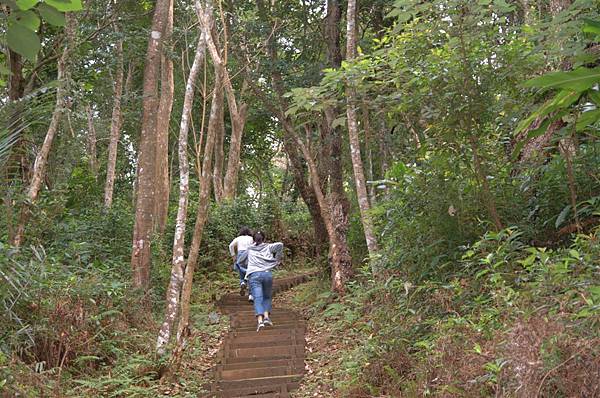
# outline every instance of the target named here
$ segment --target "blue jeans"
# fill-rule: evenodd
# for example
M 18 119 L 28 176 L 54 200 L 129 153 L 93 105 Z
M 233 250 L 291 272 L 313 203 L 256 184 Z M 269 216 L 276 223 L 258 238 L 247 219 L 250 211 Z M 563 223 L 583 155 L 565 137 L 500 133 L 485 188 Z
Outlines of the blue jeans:
M 239 264 L 240 259 L 243 255 L 245 258 L 245 251 L 240 251 L 242 252 L 238 252 L 234 265 L 234 269 L 239 273 L 240 285 L 245 282 L 246 271 L 247 269 L 243 267 L 243 266 Z
M 270 312 L 272 308 L 272 297 L 273 277 L 271 272 L 261 271 L 259 272 L 255 272 L 249 275 L 249 284 L 251 293 L 254 299 L 255 315 L 262 315 L 266 312 Z
M 238 273 L 239 273 L 240 285 L 244 283 L 245 285 L 245 278 L 247 269 L 243 267 L 236 263 L 234 266 Z

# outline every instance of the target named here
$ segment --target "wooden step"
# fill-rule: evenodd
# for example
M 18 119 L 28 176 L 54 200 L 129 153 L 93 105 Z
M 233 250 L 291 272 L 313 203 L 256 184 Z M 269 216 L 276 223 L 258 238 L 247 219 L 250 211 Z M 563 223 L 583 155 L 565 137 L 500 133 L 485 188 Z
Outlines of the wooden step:
M 222 352 L 223 358 L 257 358 L 280 357 L 285 358 L 292 357 L 304 356 L 304 345 L 297 345 L 280 346 L 270 347 L 264 347 L 242 348 L 227 349 L 227 346 Z
M 305 322 L 298 321 L 291 323 L 278 323 L 271 326 L 265 327 L 261 329 L 261 330 L 257 332 L 257 324 L 255 323 L 250 325 L 242 326 L 236 326 L 236 330 L 242 332 L 248 332 L 261 333 L 265 332 L 272 330 L 283 330 L 281 331 L 290 330 L 305 330 L 306 326 Z
M 245 362 L 224 364 L 220 365 L 216 365 L 215 372 L 227 370 L 252 369 L 264 368 L 271 367 L 279 367 L 283 366 L 295 368 L 299 369 L 304 367 L 304 362 L 302 358 L 295 358 L 297 359 L 264 360 L 263 359 Z
M 299 382 L 293 382 L 291 383 L 283 383 L 279 385 L 257 386 L 252 386 L 241 388 L 222 390 L 216 390 L 209 395 L 210 397 L 225 398 L 239 398 L 243 397 L 272 396 L 289 397 L 288 392 L 298 388 L 299 386 Z
M 295 333 L 299 335 L 304 335 L 306 329 L 306 325 L 304 324 L 296 328 L 288 328 L 278 327 L 274 326 L 261 329 L 259 333 L 264 336 L 265 335 L 286 335 L 291 333 Z M 232 329 L 228 334 L 228 336 L 245 337 L 256 337 L 256 328 L 252 328 L 251 330 L 246 330 Z
M 225 391 L 228 390 L 234 390 L 246 388 L 254 388 L 286 385 L 290 383 L 298 382 L 302 378 L 302 374 L 298 374 L 296 375 L 290 375 L 269 377 L 255 378 L 236 380 L 232 380 L 228 381 L 224 380 L 219 380 L 216 384 L 217 390 Z M 269 392 L 277 392 L 277 390 L 273 391 L 266 391 Z
M 273 341 L 304 340 L 304 329 L 274 329 L 268 328 L 260 331 L 257 336 L 257 333 L 251 333 L 241 334 L 233 332 L 229 332 L 223 340 L 224 344 L 228 342 L 245 343 L 256 342 L 258 336 L 260 338 L 260 341 L 268 342 Z M 276 331 L 276 333 L 267 333 L 267 332 Z
M 269 326 L 265 326 L 262 330 L 272 327 L 279 326 L 290 326 L 295 327 L 305 325 L 305 321 L 300 319 L 295 319 L 284 319 L 282 320 L 272 319 L 273 325 Z M 256 329 L 258 323 L 256 319 L 239 319 L 237 320 L 232 320 L 230 323 L 231 327 L 235 328 L 254 327 Z
M 304 374 L 304 367 L 300 368 L 284 366 L 274 367 L 270 367 L 250 368 L 246 369 L 224 370 L 216 372 L 216 376 L 221 380 L 235 380 L 255 378 L 260 378 L 280 376 Z
M 297 345 L 304 345 L 306 339 L 298 337 L 291 337 L 283 336 L 287 338 L 282 339 L 278 336 L 272 336 L 267 335 L 263 336 L 257 336 L 257 338 L 253 340 L 247 341 L 241 341 L 238 339 L 225 339 L 222 346 L 230 349 L 237 348 L 246 348 L 261 347 L 274 346 Z
M 212 397 L 235 398 L 250 397 L 261 398 L 289 397 L 289 392 L 297 388 L 305 370 L 304 362 L 306 321 L 297 313 L 291 310 L 282 308 L 274 308 L 270 317 L 275 325 L 262 328 L 258 333 L 256 329 L 257 324 L 252 304 L 247 301 L 247 297 L 234 293 L 229 293 L 221 297 L 217 303 L 221 312 L 230 316 L 230 330 L 223 339 L 222 346 L 217 356 L 217 365 L 213 368 L 214 380 L 210 388 Z M 308 280 L 311 275 L 302 275 L 275 279 L 273 289 L 274 294 L 293 287 Z

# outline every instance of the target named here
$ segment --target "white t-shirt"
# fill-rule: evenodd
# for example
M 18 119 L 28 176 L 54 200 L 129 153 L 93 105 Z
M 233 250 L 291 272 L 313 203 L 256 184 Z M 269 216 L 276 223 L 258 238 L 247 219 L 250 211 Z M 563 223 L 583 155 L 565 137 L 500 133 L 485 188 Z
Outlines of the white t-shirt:
M 247 250 L 255 242 L 251 236 L 242 235 L 235 238 L 230 244 L 229 249 L 231 256 L 235 256 L 239 252 Z

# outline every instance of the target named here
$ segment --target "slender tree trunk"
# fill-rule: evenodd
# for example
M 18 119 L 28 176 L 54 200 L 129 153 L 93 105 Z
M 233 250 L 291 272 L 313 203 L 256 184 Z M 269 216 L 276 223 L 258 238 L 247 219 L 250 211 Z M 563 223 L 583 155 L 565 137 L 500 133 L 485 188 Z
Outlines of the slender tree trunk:
M 48 129 L 42 146 L 36 157 L 34 165 L 32 178 L 28 189 L 26 193 L 27 203 L 23 205 L 20 213 L 19 220 L 12 242 L 13 246 L 18 247 L 22 244 L 24 236 L 25 228 L 29 218 L 29 206 L 37 201 L 38 196 L 46 176 L 47 163 L 52 144 L 57 134 L 61 117 L 65 107 L 64 101 L 67 90 L 67 82 L 68 78 L 67 67 L 67 60 L 70 53 L 70 45 L 71 39 L 74 33 L 74 25 L 75 21 L 71 15 L 67 13 L 66 18 L 67 20 L 65 30 L 66 34 L 69 38 L 66 43 L 57 64 L 57 80 L 58 82 L 55 107 L 53 111 Z
M 86 108 L 88 123 L 87 147 L 88 159 L 90 170 L 93 175 L 95 179 L 97 179 L 98 169 L 97 156 L 97 152 L 96 147 L 97 139 L 95 127 L 93 118 L 94 116 L 90 105 L 88 104 Z
M 232 130 L 226 173 L 224 180 L 224 186 L 223 195 L 225 199 L 234 199 L 237 190 L 239 170 L 241 166 L 240 160 L 242 139 L 246 118 L 246 114 L 247 108 L 246 104 L 241 104 L 236 108 L 237 112 L 232 112 L 231 101 L 235 101 L 235 98 L 230 98 L 233 96 L 228 96 L 228 101 L 230 108 Z
M 375 177 L 373 155 L 373 135 L 371 127 L 369 110 L 367 105 L 363 103 L 363 121 L 365 133 L 365 149 L 367 156 L 367 176 L 366 174 L 367 181 L 374 181 Z M 368 195 L 371 206 L 374 206 L 376 202 L 376 198 L 375 185 L 371 183 L 368 186 Z
M 119 40 L 116 44 L 117 54 L 114 93 L 111 123 L 110 139 L 108 149 L 107 169 L 104 193 L 104 206 L 107 210 L 112 206 L 118 148 L 122 123 L 122 112 L 121 110 L 122 102 L 124 71 L 123 41 Z M 129 73 L 128 78 L 129 81 Z
M 133 239 L 131 262 L 133 277 L 133 287 L 147 289 L 150 283 L 151 251 L 151 240 L 154 222 L 155 200 L 156 193 L 155 186 L 155 165 L 158 105 L 159 101 L 158 88 L 159 70 L 164 31 L 167 24 L 170 0 L 157 0 L 146 56 L 144 71 L 142 103 L 142 123 L 137 166 L 138 170 L 137 181 L 136 210 Z
M 387 135 L 387 128 L 385 120 L 380 120 L 380 126 L 378 129 L 379 134 L 378 135 L 379 152 L 381 175 L 384 176 L 389 168 L 388 156 Z
M 171 43 L 173 30 L 173 0 L 169 0 L 167 22 L 165 27 L 163 51 L 161 53 L 161 80 L 160 97 L 157 120 L 156 149 L 156 159 L 155 164 L 156 172 L 156 188 L 154 228 L 161 236 L 164 232 L 168 216 L 169 199 L 170 193 L 169 162 L 168 158 L 169 150 L 169 132 L 170 122 L 174 93 L 174 73 L 173 62 L 170 54 L 172 47 Z
M 576 152 L 576 145 L 573 143 L 574 139 L 574 134 L 567 139 L 564 139 L 559 142 L 559 150 L 565 159 L 566 165 L 568 186 L 569 188 L 571 206 L 574 216 L 577 232 L 582 232 L 582 224 L 579 217 L 577 206 L 577 186 L 575 178 L 572 157 Z
M 227 67 L 227 57 L 226 46 L 221 50 L 217 48 L 217 44 L 211 34 L 214 23 L 212 12 L 212 4 L 209 0 L 206 5 L 199 4 L 200 10 L 200 18 L 202 29 L 207 39 L 207 47 L 214 64 L 219 66 L 222 71 L 224 89 L 227 99 L 232 127 L 232 132 L 229 155 L 225 177 L 223 183 L 223 199 L 232 199 L 235 195 L 237 187 L 237 181 L 239 169 L 239 162 L 241 146 L 241 142 L 246 116 L 246 104 L 238 104 Z
M 217 107 L 219 106 L 215 96 L 216 90 L 214 90 L 207 131 L 206 141 L 199 184 L 200 188 L 198 203 L 198 207 L 191 246 L 189 251 L 187 264 L 184 278 L 181 301 L 181 315 L 178 328 L 177 337 L 178 345 L 184 346 L 186 340 L 189 335 L 189 322 L 191 295 L 193 279 L 193 274 L 198 260 L 201 241 L 204 228 L 208 215 L 212 175 L 212 159 L 214 152 L 214 148 L 218 111 Z M 223 71 L 219 66 L 215 66 L 215 85 L 221 84 Z
M 378 250 L 377 242 L 374 229 L 371 218 L 369 214 L 370 208 L 370 204 L 368 198 L 362 161 L 357 118 L 356 97 L 356 92 L 354 87 L 349 82 L 346 88 L 347 108 L 347 117 L 351 157 L 360 212 L 364 233 L 370 257 L 372 258 Z M 356 59 L 357 55 L 356 9 L 356 0 L 348 0 L 347 17 L 347 60 Z M 372 271 L 375 275 L 378 271 L 373 267 Z
M 218 85 L 214 88 L 218 91 L 217 95 L 218 107 L 217 123 L 216 128 L 214 163 L 213 174 L 213 187 L 215 199 L 217 203 L 221 203 L 223 196 L 223 179 L 224 157 L 224 138 L 225 134 L 224 117 L 224 95 L 222 86 Z
M 487 178 L 487 174 L 484 169 L 479 153 L 477 141 L 472 132 L 470 138 L 471 149 L 473 153 L 474 165 L 476 176 L 480 181 L 482 189 L 484 203 L 492 220 L 493 221 L 497 231 L 503 230 L 503 225 L 499 216 L 493 195 L 492 195 Z
M 167 292 L 167 306 L 164 321 L 159 332 L 157 342 L 157 352 L 162 355 L 171 338 L 172 329 L 179 309 L 181 289 L 183 283 L 185 262 L 184 256 L 186 223 L 187 219 L 189 188 L 189 161 L 187 155 L 188 135 L 195 90 L 195 84 L 205 53 L 205 40 L 203 34 L 199 38 L 193 63 L 190 70 L 186 85 L 180 128 L 178 144 L 179 172 L 180 176 L 179 189 L 179 199 L 173 247 L 173 254 L 171 276 Z

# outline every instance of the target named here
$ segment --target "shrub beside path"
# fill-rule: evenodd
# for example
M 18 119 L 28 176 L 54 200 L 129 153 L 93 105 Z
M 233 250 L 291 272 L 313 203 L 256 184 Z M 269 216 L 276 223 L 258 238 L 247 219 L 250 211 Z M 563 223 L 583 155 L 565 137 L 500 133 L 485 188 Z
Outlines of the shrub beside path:
M 224 295 L 217 304 L 221 312 L 230 316 L 230 329 L 222 342 L 221 349 L 217 356 L 217 363 L 214 369 L 214 381 L 211 386 L 209 396 L 226 398 L 239 397 L 290 397 L 289 392 L 297 388 L 305 371 L 304 361 L 305 355 L 305 339 L 306 323 L 298 313 L 290 309 L 274 307 L 270 317 L 275 325 L 257 331 L 253 308 L 246 298 L 234 293 Z M 313 273 L 274 279 L 273 294 L 289 289 L 297 285 L 308 281 Z

